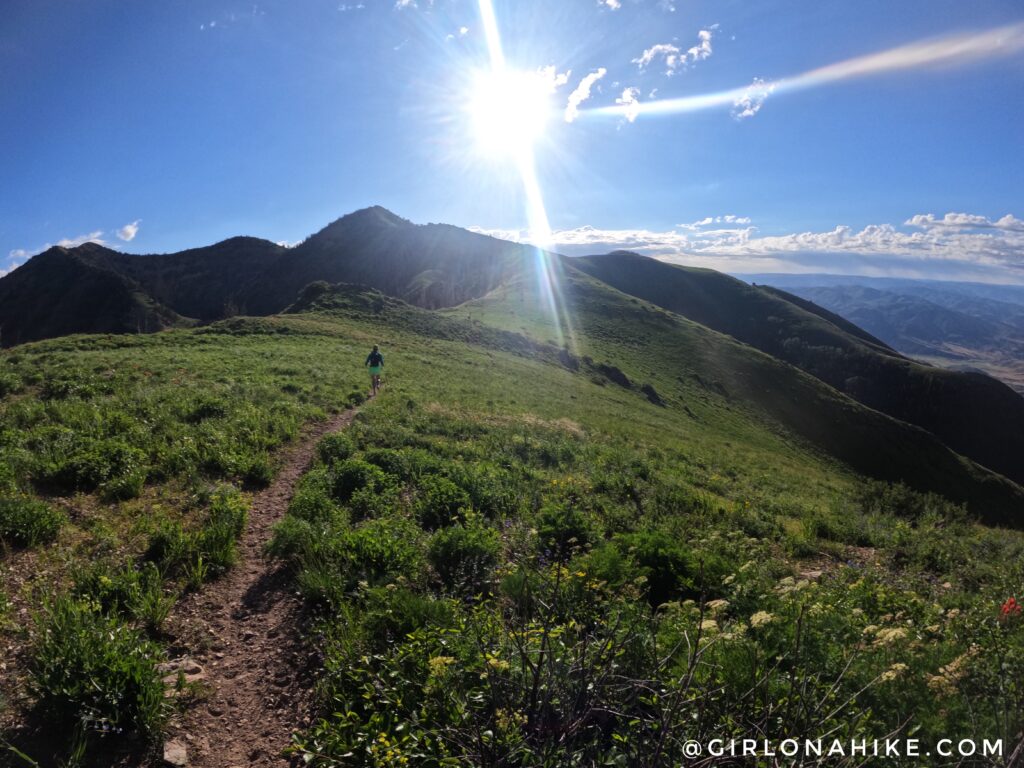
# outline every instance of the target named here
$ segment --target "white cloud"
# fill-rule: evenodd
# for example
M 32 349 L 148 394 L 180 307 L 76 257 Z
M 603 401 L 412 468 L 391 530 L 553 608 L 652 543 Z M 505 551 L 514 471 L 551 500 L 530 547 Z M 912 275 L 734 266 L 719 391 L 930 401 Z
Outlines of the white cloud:
M 602 6 L 606 7 L 611 10 L 617 10 L 621 8 L 621 0 L 598 0 L 598 4 Z
M 572 256 L 626 249 L 671 262 L 707 267 L 730 272 L 828 272 L 1004 282 L 1024 282 L 1024 220 L 1008 214 L 996 220 L 970 214 L 952 213 L 940 218 L 928 213 L 912 216 L 901 226 L 888 223 L 870 224 L 858 230 L 842 224 L 826 231 L 810 231 L 776 235 L 760 235 L 747 217 L 731 215 L 709 217 L 664 232 L 641 229 L 606 230 L 590 226 L 552 232 L 550 249 Z M 530 241 L 529 232 L 491 232 L 496 236 L 519 241 Z
M 695 231 L 713 224 L 722 224 L 747 225 L 751 223 L 750 217 L 742 217 L 731 214 L 725 214 L 727 215 L 709 216 L 695 222 L 690 223 L 678 224 L 677 227 L 683 229 L 691 231 Z
M 65 248 L 74 248 L 89 242 L 106 246 L 106 242 L 102 239 L 103 231 L 94 231 L 94 232 L 72 238 L 65 238 L 58 241 L 55 245 Z M 51 244 L 47 244 L 41 251 L 52 247 Z
M 127 224 L 116 231 L 117 237 L 123 241 L 128 242 L 132 241 L 136 236 L 138 232 L 141 219 L 139 219 Z
M 616 99 L 615 103 L 624 108 L 623 114 L 627 121 L 631 123 L 635 121 L 639 113 L 639 89 L 635 87 L 627 87 L 622 92 L 621 96 Z
M 755 116 L 761 108 L 768 97 L 776 88 L 776 83 L 766 83 L 762 78 L 755 78 L 749 87 L 733 101 L 732 116 L 739 121 Z
M 361 2 L 353 4 L 351 3 L 340 3 L 337 9 L 340 12 L 345 12 L 361 10 L 365 9 L 365 4 Z
M 74 248 L 89 242 L 104 246 L 109 246 L 103 238 L 104 231 L 98 230 L 93 232 L 70 238 L 64 238 L 54 243 L 47 243 L 43 246 L 32 250 L 19 248 L 9 251 L 8 258 L 11 270 L 19 266 L 30 258 L 55 246 L 66 248 Z M 1 276 L 7 272 L 0 272 Z
M 577 86 L 569 96 L 564 115 L 565 122 L 572 123 L 579 114 L 578 106 L 590 97 L 592 88 L 596 82 L 605 76 L 607 71 L 603 66 L 599 69 L 584 76 Z
M 642 70 L 646 69 L 653 61 L 660 57 L 665 59 L 666 69 L 669 74 L 675 71 L 678 65 L 680 50 L 677 46 L 670 43 L 656 44 L 647 49 L 638 58 L 631 60 Z
M 991 220 L 984 216 L 950 212 L 940 219 L 933 214 L 917 214 L 906 221 L 904 225 L 928 229 L 939 227 L 959 230 L 972 229 L 997 229 L 1013 231 L 1024 231 L 1024 221 L 1008 214 L 997 220 Z
M 711 29 L 698 31 L 698 44 L 687 50 L 687 55 L 691 61 L 697 61 L 706 59 L 710 57 L 712 53 L 711 38 L 712 40 L 712 33 Z M 718 28 L 716 23 L 712 29 Z
M 665 74 L 671 75 L 690 64 L 709 58 L 713 53 L 712 42 L 713 33 L 720 26 L 716 24 L 698 32 L 698 42 L 684 52 L 676 45 L 672 43 L 662 43 L 656 44 L 647 49 L 638 57 L 632 60 L 642 72 L 655 61 L 661 59 L 665 65 Z

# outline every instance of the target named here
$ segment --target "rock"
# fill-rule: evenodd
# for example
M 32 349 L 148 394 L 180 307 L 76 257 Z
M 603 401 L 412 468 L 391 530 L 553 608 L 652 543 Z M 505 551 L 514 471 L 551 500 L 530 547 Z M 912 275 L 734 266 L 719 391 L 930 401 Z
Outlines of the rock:
M 188 765 L 187 749 L 184 743 L 178 740 L 172 740 L 164 743 L 163 758 L 165 764 L 179 768 L 183 768 Z

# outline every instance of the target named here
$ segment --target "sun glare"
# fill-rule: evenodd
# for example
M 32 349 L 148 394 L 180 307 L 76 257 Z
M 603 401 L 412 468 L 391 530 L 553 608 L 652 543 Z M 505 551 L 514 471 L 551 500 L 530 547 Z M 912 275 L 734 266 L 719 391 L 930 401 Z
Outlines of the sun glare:
M 517 156 L 529 149 L 543 136 L 552 113 L 551 95 L 553 89 L 550 80 L 544 73 L 503 68 L 479 73 L 473 82 L 469 110 L 474 138 L 480 149 L 490 156 Z

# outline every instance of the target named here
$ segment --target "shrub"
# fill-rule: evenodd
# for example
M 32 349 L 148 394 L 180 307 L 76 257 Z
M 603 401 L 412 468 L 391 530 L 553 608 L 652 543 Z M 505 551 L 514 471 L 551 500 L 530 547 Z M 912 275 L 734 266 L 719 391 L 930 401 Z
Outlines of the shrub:
M 477 591 L 483 586 L 491 570 L 496 565 L 500 544 L 500 538 L 496 530 L 479 525 L 462 526 L 458 525 L 439 530 L 431 540 L 428 552 L 429 561 L 445 585 L 449 587 L 459 587 Z
M 353 440 L 343 432 L 329 434 L 322 438 L 317 447 L 317 455 L 324 464 L 330 465 L 341 462 L 351 457 L 355 450 Z
M 246 488 L 265 488 L 269 486 L 273 479 L 273 470 L 269 458 L 266 454 L 261 454 L 247 459 L 241 473 L 241 479 Z
M 572 506 L 549 504 L 541 509 L 537 516 L 536 527 L 541 548 L 550 551 L 560 558 L 566 558 L 574 549 L 587 549 L 595 538 L 590 522 L 582 512 Z
M 423 596 L 404 588 L 389 589 L 385 588 L 376 588 L 368 595 L 363 623 L 367 636 L 375 649 L 384 650 L 416 631 L 427 626 L 445 627 L 451 624 L 454 609 L 449 601 Z
M 19 546 L 33 546 L 54 540 L 65 520 L 64 513 L 46 503 L 23 495 L 0 499 L 0 540 Z
M 372 493 L 381 491 L 391 484 L 389 477 L 379 468 L 360 459 L 346 459 L 335 466 L 332 494 L 339 502 L 348 502 L 356 491 L 363 489 L 369 489 Z
M 151 739 L 158 737 L 168 712 L 159 664 L 162 659 L 160 648 L 115 616 L 104 614 L 96 605 L 65 596 L 54 599 L 37 617 L 38 630 L 29 661 L 31 687 L 55 732 L 65 732 L 89 722 L 125 729 Z
M 647 580 L 648 598 L 651 604 L 655 606 L 683 596 L 700 597 L 700 565 L 691 552 L 675 539 L 662 532 L 645 531 L 637 533 L 621 535 L 618 540 L 635 562 Z
M 81 437 L 71 430 L 61 429 L 51 429 L 39 435 L 37 444 L 32 446 L 38 455 L 32 477 L 40 484 L 67 491 L 91 491 L 112 480 L 144 472 L 145 453 L 117 439 L 97 439 Z
M 266 546 L 266 552 L 269 556 L 283 561 L 292 565 L 297 565 L 308 559 L 316 550 L 321 534 L 308 520 L 293 516 L 290 514 L 274 526 L 272 537 Z
M 405 521 L 386 518 L 370 520 L 341 536 L 338 546 L 348 578 L 350 588 L 360 581 L 364 581 L 371 585 L 388 582 L 401 576 L 410 577 L 414 576 L 421 560 L 420 548 L 416 539 L 415 526 Z
M 167 524 L 151 537 L 145 559 L 155 562 L 164 574 L 171 577 L 184 576 L 191 587 L 195 588 L 226 571 L 235 563 L 237 555 L 236 543 L 244 529 L 247 517 L 247 510 L 243 496 L 235 488 L 226 487 L 216 490 L 212 498 L 210 509 L 201 527 L 196 531 L 185 531 L 179 523 Z
M 406 452 L 390 448 L 370 448 L 363 452 L 364 460 L 380 468 L 385 472 L 407 482 L 411 479 L 409 458 Z
M 22 385 L 21 378 L 15 373 L 8 371 L 0 371 L 0 399 L 8 395 L 20 391 Z
M 470 507 L 469 495 L 447 478 L 436 476 L 427 476 L 420 481 L 416 509 L 417 518 L 425 529 L 432 530 L 451 524 Z
M 125 501 L 139 497 L 144 489 L 146 477 L 146 471 L 140 468 L 121 476 L 116 477 L 104 483 L 100 489 L 102 499 L 108 502 Z
M 299 485 L 289 504 L 288 511 L 289 515 L 311 522 L 326 521 L 337 516 L 339 509 L 330 494 L 331 484 L 331 479 L 326 470 L 319 468 L 313 470 L 305 476 Z
M 77 596 L 94 602 L 103 613 L 121 617 L 134 619 L 151 631 L 158 631 L 174 605 L 175 597 L 164 592 L 162 578 L 156 566 L 151 562 L 143 562 L 140 568 L 124 567 L 115 570 L 104 564 L 91 565 L 76 575 L 72 593 Z

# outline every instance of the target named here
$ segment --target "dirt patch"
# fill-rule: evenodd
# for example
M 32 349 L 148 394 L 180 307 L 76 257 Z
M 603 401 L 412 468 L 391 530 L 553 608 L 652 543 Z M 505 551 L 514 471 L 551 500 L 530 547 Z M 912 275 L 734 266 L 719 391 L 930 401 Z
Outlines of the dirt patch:
M 178 653 L 170 668 L 182 667 L 208 694 L 171 724 L 166 742 L 187 750 L 187 765 L 199 768 L 232 768 L 236 766 L 284 766 L 290 763 L 281 753 L 290 743 L 292 733 L 307 723 L 313 674 L 311 651 L 301 636 L 302 604 L 290 588 L 289 579 L 262 555 L 274 524 L 284 515 L 298 479 L 309 469 L 319 438 L 348 427 L 357 412 L 350 410 L 315 426 L 282 453 L 282 465 L 272 485 L 254 497 L 247 526 L 239 545 L 240 561 L 228 574 L 180 602 L 166 626 L 175 640 Z

